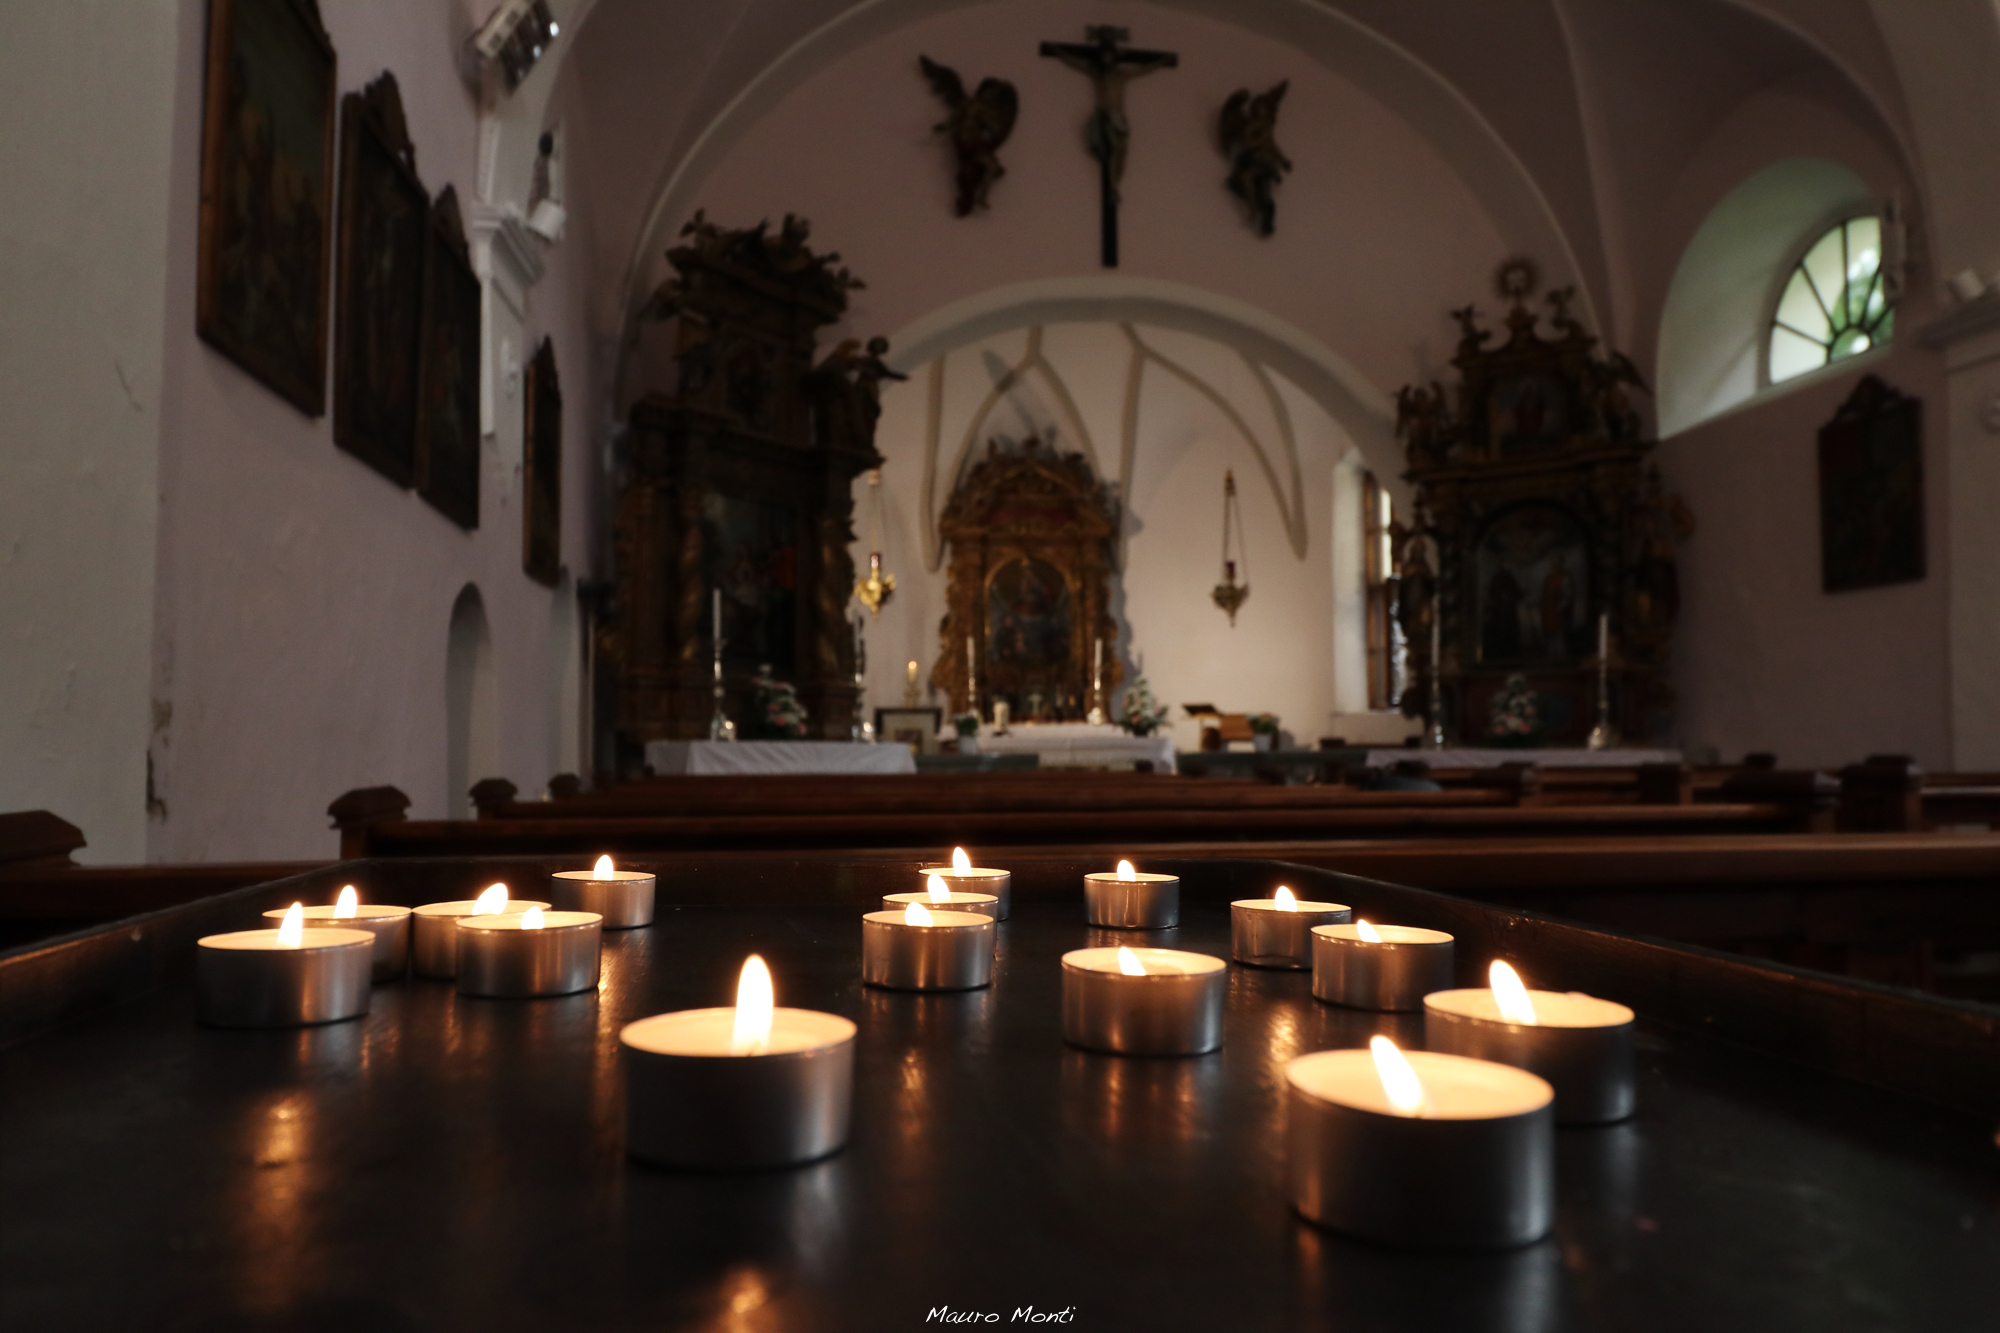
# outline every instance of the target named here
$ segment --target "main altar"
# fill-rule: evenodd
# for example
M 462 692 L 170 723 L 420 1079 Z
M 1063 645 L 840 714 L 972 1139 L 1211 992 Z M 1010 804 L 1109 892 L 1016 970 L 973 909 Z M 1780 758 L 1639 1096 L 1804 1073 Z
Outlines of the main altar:
M 1641 744 L 1664 730 L 1675 700 L 1666 673 L 1679 599 L 1675 544 L 1693 531 L 1686 505 L 1664 492 L 1635 395 L 1646 388 L 1634 365 L 1620 352 L 1604 353 L 1570 312 L 1573 288 L 1545 295 L 1549 337 L 1531 300 L 1538 284 L 1532 263 L 1513 259 L 1500 268 L 1495 287 L 1509 303 L 1505 341 L 1495 347 L 1472 304 L 1453 312 L 1462 333 L 1453 361 L 1459 383 L 1405 386 L 1398 394 L 1398 427 L 1415 493 L 1415 521 L 1394 530 L 1398 557 L 1397 618 L 1409 652 L 1404 712 L 1433 719 L 1453 745 L 1557 748 L 1625 740 Z

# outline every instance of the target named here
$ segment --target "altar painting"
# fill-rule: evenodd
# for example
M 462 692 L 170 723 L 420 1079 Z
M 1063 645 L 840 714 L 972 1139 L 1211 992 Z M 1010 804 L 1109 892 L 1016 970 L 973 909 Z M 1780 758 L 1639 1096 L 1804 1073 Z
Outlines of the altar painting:
M 708 587 L 722 592 L 723 659 L 726 671 L 748 673 L 768 664 L 778 679 L 789 680 L 796 676 L 798 526 L 795 511 L 789 506 L 741 499 L 711 491 L 703 496 L 701 530 L 704 578 Z M 703 628 L 711 625 L 712 602 L 704 606 Z
M 1588 538 L 1575 516 L 1560 506 L 1529 503 L 1506 511 L 1489 526 L 1475 550 L 1480 662 L 1487 663 L 1577 661 L 1594 652 Z
M 1046 561 L 1019 558 L 1002 566 L 988 583 L 988 665 L 997 672 L 1024 683 L 1054 679 L 1068 667 L 1070 659 L 1071 607 L 1068 585 L 1061 572 Z

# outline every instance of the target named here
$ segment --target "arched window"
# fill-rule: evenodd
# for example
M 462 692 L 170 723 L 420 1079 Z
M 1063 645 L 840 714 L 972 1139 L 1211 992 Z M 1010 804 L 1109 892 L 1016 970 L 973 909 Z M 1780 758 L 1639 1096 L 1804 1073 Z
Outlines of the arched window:
M 1858 215 L 1832 228 L 1819 238 L 1796 264 L 1773 313 L 1769 337 L 1768 379 L 1773 384 L 1803 374 L 1890 340 L 1895 312 L 1883 285 L 1881 227 L 1878 217 Z

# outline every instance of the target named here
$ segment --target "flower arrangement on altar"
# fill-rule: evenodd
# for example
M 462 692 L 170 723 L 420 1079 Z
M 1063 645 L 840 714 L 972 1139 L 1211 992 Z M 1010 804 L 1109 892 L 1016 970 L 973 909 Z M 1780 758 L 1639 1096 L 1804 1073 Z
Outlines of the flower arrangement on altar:
M 1253 735 L 1267 736 L 1275 739 L 1279 732 L 1279 720 L 1276 714 L 1266 712 L 1248 715 L 1247 723 Z
M 1539 738 L 1542 722 L 1538 710 L 1536 692 L 1521 674 L 1509 674 L 1489 705 L 1488 739 L 1494 744 L 1505 747 L 1524 747 L 1534 745 Z
M 1136 736 L 1149 735 L 1163 725 L 1169 713 L 1167 706 L 1156 703 L 1143 676 L 1138 678 L 1124 693 L 1117 723 L 1121 728 Z
M 808 715 L 792 684 L 773 679 L 771 665 L 762 664 L 752 679 L 753 696 L 750 714 L 744 729 L 750 739 L 804 739 L 807 735 Z

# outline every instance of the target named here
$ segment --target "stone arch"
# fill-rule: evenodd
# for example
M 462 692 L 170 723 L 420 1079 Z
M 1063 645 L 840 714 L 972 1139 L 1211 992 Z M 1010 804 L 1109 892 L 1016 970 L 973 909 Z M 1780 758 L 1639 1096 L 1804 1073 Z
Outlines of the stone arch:
M 466 583 L 455 600 L 449 617 L 446 665 L 446 774 L 445 809 L 448 818 L 468 818 L 473 813 L 469 790 L 473 783 L 487 777 L 500 776 L 499 708 L 497 674 L 492 638 L 481 593 L 475 584 Z

